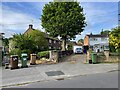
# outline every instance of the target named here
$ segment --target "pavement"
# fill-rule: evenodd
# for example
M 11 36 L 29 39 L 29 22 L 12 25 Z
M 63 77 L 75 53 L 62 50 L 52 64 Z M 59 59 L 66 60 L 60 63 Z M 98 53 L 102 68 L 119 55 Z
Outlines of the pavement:
M 86 55 L 75 55 L 73 56 L 72 56 L 68 59 L 63 62 L 57 64 L 47 65 L 29 65 L 29 67 L 28 68 L 24 68 L 12 70 L 9 69 L 0 68 L 0 70 L 2 69 L 2 75 L 0 77 L 2 77 L 2 84 L 0 84 L 0 87 L 8 87 L 12 86 L 28 84 L 37 82 L 48 81 L 59 79 L 72 77 L 79 76 L 89 75 L 91 74 L 104 73 L 108 72 L 117 71 L 118 69 L 118 64 L 112 63 L 93 64 L 84 64 Z M 46 72 L 50 72 L 51 71 L 60 71 L 64 73 L 64 75 L 50 76 L 47 75 Z
M 66 78 L 62 80 L 56 80 L 52 81 L 54 80 L 43 82 L 37 82 L 33 83 L 20 86 L 15 86 L 11 88 L 118 88 L 118 71 L 114 71 L 114 72 L 103 73 L 97 74 L 93 74 L 81 76 L 77 76 L 73 78 Z

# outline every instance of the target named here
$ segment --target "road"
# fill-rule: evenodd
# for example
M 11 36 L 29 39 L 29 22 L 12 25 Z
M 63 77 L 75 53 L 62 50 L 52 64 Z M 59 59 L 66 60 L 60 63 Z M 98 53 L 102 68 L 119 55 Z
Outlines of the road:
M 112 72 L 103 73 L 99 74 L 94 74 L 88 75 L 78 76 L 70 78 L 66 78 L 61 80 L 56 80 L 41 82 L 37 82 L 29 84 L 27 84 L 20 86 L 15 86 L 11 88 L 118 88 L 118 71 L 114 71 Z

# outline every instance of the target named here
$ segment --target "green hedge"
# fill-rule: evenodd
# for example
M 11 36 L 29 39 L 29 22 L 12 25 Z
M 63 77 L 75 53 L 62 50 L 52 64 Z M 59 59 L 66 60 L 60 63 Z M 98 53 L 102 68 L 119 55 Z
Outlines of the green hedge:
M 49 58 L 49 51 L 41 51 L 43 52 L 38 52 L 38 54 L 37 54 L 40 58 L 44 57 Z

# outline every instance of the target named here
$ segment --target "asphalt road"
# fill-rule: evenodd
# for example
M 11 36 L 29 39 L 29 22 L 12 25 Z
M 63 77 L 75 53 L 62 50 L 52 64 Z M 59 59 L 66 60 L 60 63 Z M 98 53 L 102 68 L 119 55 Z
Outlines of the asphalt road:
M 11 88 L 118 88 L 118 72 L 116 71 L 114 71 L 112 72 L 98 74 L 86 75 L 82 76 L 78 76 L 70 78 L 66 78 L 63 80 L 56 80 L 41 82 L 37 82 L 29 84 L 28 84 L 21 86 L 15 86 Z

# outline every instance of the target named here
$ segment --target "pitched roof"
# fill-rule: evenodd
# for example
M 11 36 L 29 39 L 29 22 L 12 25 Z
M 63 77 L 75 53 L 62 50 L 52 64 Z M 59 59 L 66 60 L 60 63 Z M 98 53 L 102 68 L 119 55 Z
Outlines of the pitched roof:
M 104 35 L 98 34 L 96 34 L 92 35 L 94 34 L 90 34 L 86 36 L 93 37 L 109 37 L 109 35 L 107 34 L 102 34 Z
M 30 24 L 28 29 L 26 30 L 24 34 L 27 34 L 33 30 L 36 30 L 32 27 L 34 26 Z M 54 40 L 61 41 L 57 38 L 51 37 L 50 35 L 44 32 L 43 32 L 46 38 L 48 38 Z

